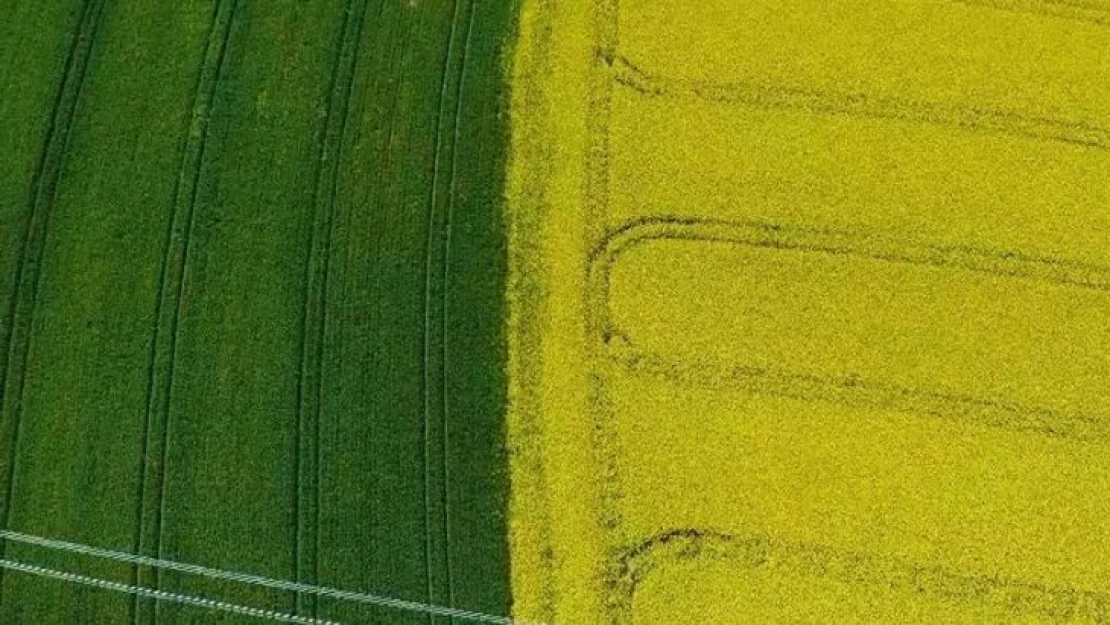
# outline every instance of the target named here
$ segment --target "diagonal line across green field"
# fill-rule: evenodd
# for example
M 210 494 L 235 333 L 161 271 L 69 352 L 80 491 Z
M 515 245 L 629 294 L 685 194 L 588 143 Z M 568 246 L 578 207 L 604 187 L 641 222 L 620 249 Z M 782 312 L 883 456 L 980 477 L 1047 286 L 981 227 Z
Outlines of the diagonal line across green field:
M 340 625 L 336 622 L 302 617 L 289 614 L 179 593 L 168 592 L 136 585 L 129 585 L 10 560 L 0 558 L 0 569 L 13 571 L 48 579 L 105 590 L 119 592 L 138 597 L 205 608 L 211 610 L 268 620 L 303 625 Z
M 322 586 L 273 579 L 259 575 L 219 569 L 158 558 L 153 558 L 5 530 L 0 530 L 0 540 L 13 542 L 86 556 L 129 563 L 138 566 L 169 570 L 204 577 L 289 591 L 302 594 L 383 607 L 404 611 L 460 619 L 472 622 L 499 625 L 541 625 L 537 623 L 529 624 L 506 617 L 467 610 L 398 599 L 382 595 L 344 590 Z M 152 589 L 149 594 L 131 593 L 158 599 L 161 594 L 173 595 Z M 313 619 L 287 621 L 310 623 L 329 623 L 333 622 Z M 27 569 L 40 568 L 24 563 L 16 563 Z M 108 589 L 122 590 L 125 586 L 104 581 L 117 587 Z M 270 615 L 279 613 L 267 611 Z

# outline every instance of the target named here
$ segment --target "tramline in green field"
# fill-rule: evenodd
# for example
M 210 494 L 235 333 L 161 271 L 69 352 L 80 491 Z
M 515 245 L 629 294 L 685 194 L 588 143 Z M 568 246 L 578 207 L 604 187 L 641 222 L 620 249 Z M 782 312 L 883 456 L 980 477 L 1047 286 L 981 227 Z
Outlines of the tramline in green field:
M 143 555 L 498 614 L 508 613 L 501 307 L 505 264 L 500 221 L 506 133 L 503 54 L 511 35 L 514 4 L 476 0 L 403 2 L 351 0 L 310 2 L 102 0 L 47 2 L 8 2 L 0 34 L 0 373 L 4 399 L 0 435 L 0 515 L 9 530 Z M 427 617 L 329 598 L 225 581 L 7 542 L 3 558 L 124 584 L 343 622 L 424 623 Z M 250 615 L 237 616 L 7 571 L 0 578 L 0 623 L 114 623 L 257 622 Z

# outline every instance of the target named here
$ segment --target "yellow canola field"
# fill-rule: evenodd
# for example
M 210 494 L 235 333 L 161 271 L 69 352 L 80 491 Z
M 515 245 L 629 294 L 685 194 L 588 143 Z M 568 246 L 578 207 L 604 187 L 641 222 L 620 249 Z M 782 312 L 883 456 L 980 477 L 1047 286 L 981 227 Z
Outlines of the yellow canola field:
M 513 587 L 517 618 L 554 624 L 857 623 L 1110 623 L 1110 79 L 1110 3 L 1097 0 L 908 0 L 880 2 L 837 0 L 525 0 L 515 65 L 510 203 L 512 277 L 510 327 Z

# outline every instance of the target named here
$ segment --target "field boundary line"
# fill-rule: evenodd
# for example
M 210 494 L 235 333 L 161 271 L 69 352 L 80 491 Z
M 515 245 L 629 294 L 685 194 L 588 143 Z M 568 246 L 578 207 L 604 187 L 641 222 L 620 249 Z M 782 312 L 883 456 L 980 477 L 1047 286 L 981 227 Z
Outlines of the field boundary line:
M 336 621 L 308 618 L 286 613 L 185 594 L 160 590 L 138 585 L 130 585 L 7 559 L 0 559 L 0 569 L 15 571 L 34 576 L 111 591 L 176 603 L 279 622 L 290 623 L 301 625 L 341 625 Z
M 450 607 L 412 601 L 374 594 L 271 578 L 260 575 L 214 568 L 200 565 L 144 556 L 8 530 L 0 528 L 0 544 L 7 541 L 85 556 L 184 573 L 216 580 L 228 581 L 289 592 L 309 594 L 344 601 L 464 620 L 495 625 L 543 625 L 535 622 L 515 621 L 508 617 Z
M 0 511 L 0 528 L 7 528 L 11 521 L 11 509 L 15 498 L 24 394 L 33 334 L 34 319 L 46 248 L 50 215 L 57 200 L 58 191 L 73 125 L 105 6 L 107 0 L 86 0 L 75 28 L 52 109 L 39 160 L 32 179 L 21 248 L 16 260 L 15 283 L 10 305 L 10 318 L 0 373 L 0 440 L 9 448 L 0 458 L 0 486 L 3 490 L 3 507 Z M 3 575 L 0 569 L 0 599 L 3 594 Z M 4 556 L 3 544 L 0 544 L 0 559 Z
M 625 56 L 618 55 L 613 58 L 610 66 L 617 83 L 647 98 L 661 98 L 757 108 L 767 110 L 785 110 L 814 114 L 917 123 L 969 132 L 1000 134 L 1036 140 L 1062 143 L 1098 150 L 1110 150 L 1110 129 L 1085 122 L 1026 114 L 1008 109 L 973 106 L 964 106 L 883 96 L 874 96 L 861 92 L 834 93 L 818 89 L 776 86 L 750 81 L 724 81 L 669 78 L 644 69 Z
M 814 544 L 794 542 L 759 533 L 736 534 L 705 528 L 680 528 L 664 531 L 624 550 L 619 559 L 620 579 L 621 621 L 633 622 L 634 598 L 641 582 L 652 573 L 675 563 L 710 559 L 740 566 L 750 570 L 763 569 L 800 572 L 811 577 L 833 579 L 848 584 L 877 587 L 927 596 L 958 604 L 994 606 L 1016 616 L 1033 616 L 1104 623 L 1110 618 L 1110 593 L 1081 589 L 1065 584 L 1052 584 L 1026 581 L 1015 577 L 962 573 L 940 565 L 920 565 L 898 558 L 871 553 L 850 551 Z
M 171 198 L 152 332 L 143 438 L 140 446 L 141 456 L 135 548 L 139 553 L 148 548 L 160 553 L 164 526 L 172 388 L 175 372 L 179 324 L 182 317 L 188 263 L 200 184 L 209 133 L 209 126 L 239 0 L 214 0 L 209 27 L 206 33 L 186 128 L 185 140 Z M 143 607 L 136 593 L 131 618 L 135 625 L 143 620 Z M 136 585 L 141 584 L 141 571 L 134 569 L 133 578 Z M 155 574 L 154 588 L 162 582 L 160 572 Z M 147 519 L 148 508 L 154 518 Z M 151 451 L 152 441 L 158 446 Z

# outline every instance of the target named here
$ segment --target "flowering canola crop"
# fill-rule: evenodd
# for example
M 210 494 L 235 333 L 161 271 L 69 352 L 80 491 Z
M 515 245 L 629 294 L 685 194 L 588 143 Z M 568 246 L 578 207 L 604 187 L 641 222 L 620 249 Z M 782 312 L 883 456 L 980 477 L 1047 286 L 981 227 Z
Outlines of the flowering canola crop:
M 513 71 L 510 331 L 513 592 L 518 618 L 555 623 L 855 623 L 1110 622 L 1110 248 L 1110 3 L 1024 0 L 833 1 L 525 0 Z

